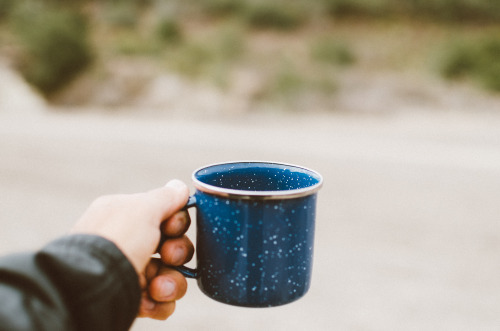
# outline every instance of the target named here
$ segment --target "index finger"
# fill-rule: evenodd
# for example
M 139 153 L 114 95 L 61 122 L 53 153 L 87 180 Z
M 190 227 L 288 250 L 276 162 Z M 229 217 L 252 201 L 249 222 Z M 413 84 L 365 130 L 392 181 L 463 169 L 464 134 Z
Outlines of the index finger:
M 189 195 L 189 190 L 186 184 L 179 180 L 173 180 L 170 181 L 163 187 L 147 192 L 148 200 L 156 206 L 156 209 L 159 214 L 156 219 L 160 222 L 169 218 L 182 209 L 188 201 Z
M 174 214 L 174 215 L 162 223 L 161 228 L 163 234 L 169 237 L 179 237 L 183 235 L 188 229 L 191 223 L 191 220 L 188 212 L 184 210 Z

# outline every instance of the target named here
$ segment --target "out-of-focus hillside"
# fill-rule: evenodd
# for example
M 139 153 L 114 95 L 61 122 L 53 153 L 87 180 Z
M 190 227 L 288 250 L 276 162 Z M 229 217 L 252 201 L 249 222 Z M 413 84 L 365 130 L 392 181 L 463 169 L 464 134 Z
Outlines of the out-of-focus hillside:
M 54 104 L 68 106 L 141 107 L 149 109 L 175 109 L 187 99 L 191 102 L 189 108 L 204 108 L 208 111 L 242 112 L 252 110 L 283 109 L 295 111 L 323 110 L 328 111 L 389 111 L 395 108 L 448 108 L 453 104 L 469 108 L 470 94 L 493 100 L 498 98 L 496 91 L 500 90 L 500 70 L 497 59 L 500 54 L 500 5 L 487 1 L 409 0 L 405 1 L 381 0 L 373 2 L 358 0 L 272 1 L 246 0 L 230 1 L 226 0 L 166 1 L 145 0 L 139 1 L 79 1 L 66 4 L 62 1 L 20 1 L 0 0 L 1 52 L 22 75 Z

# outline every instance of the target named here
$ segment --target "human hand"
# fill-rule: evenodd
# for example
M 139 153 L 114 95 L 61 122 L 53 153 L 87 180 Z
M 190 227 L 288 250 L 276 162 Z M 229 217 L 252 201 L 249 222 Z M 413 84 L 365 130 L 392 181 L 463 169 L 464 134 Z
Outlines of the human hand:
M 175 270 L 167 267 L 164 265 L 179 266 L 185 264 L 192 258 L 194 252 L 194 248 L 190 240 L 184 235 L 190 224 L 189 214 L 185 211 L 180 211 L 161 224 L 161 231 L 167 238 L 159 249 L 161 259 L 151 259 L 145 270 L 144 277 L 141 276 L 142 299 L 138 317 L 148 317 L 162 320 L 168 318 L 173 312 L 175 308 L 175 301 L 183 297 L 187 289 L 187 283 L 183 275 Z
M 129 260 L 138 273 L 143 295 L 138 316 L 159 319 L 165 319 L 172 314 L 175 307 L 175 301 L 181 298 L 185 294 L 187 287 L 187 283 L 185 279 L 180 273 L 161 264 L 159 260 L 150 258 L 159 244 L 161 233 L 171 238 L 165 241 L 159 251 L 163 262 L 170 265 L 182 265 L 191 259 L 194 251 L 193 245 L 184 235 L 190 224 L 189 214 L 185 211 L 180 211 L 188 199 L 189 191 L 186 185 L 180 181 L 172 180 L 164 187 L 147 192 L 128 195 L 113 195 L 101 197 L 94 201 L 71 231 L 75 233 L 86 233 L 99 235 L 115 243 Z

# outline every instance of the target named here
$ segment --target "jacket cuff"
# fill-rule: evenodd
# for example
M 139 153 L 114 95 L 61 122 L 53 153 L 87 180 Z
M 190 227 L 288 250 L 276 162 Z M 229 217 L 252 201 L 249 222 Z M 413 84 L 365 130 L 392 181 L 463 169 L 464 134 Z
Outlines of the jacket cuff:
M 75 322 L 81 330 L 128 330 L 137 315 L 139 307 L 141 294 L 138 276 L 133 266 L 117 246 L 110 241 L 100 236 L 83 234 L 76 234 L 63 237 L 50 243 L 39 252 L 36 257 L 37 264 L 44 269 L 58 289 L 68 307 Z

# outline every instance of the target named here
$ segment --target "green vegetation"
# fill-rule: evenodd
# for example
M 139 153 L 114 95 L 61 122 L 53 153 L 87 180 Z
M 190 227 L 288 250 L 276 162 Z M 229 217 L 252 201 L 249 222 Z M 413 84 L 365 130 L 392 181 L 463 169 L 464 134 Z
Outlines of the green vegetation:
M 132 28 L 137 26 L 140 13 L 140 8 L 137 2 L 132 1 L 109 1 L 104 4 L 104 8 L 103 12 L 105 16 L 106 23 L 112 26 L 126 28 Z
M 180 24 L 176 19 L 168 17 L 164 17 L 159 21 L 157 28 L 157 34 L 161 41 L 170 44 L 177 44 L 181 42 L 183 38 L 183 33 L 182 28 Z
M 311 55 L 313 59 L 319 62 L 328 64 L 333 65 L 345 66 L 353 64 L 355 61 L 355 56 L 351 49 L 344 43 L 332 38 L 323 38 L 316 41 L 312 46 L 311 51 Z
M 66 85 L 94 61 L 106 61 L 118 56 L 146 57 L 157 65 L 193 78 L 211 80 L 220 86 L 229 87 L 231 74 L 241 68 L 259 73 L 261 77 L 266 77 L 261 95 L 286 97 L 300 95 L 302 90 L 330 94 L 336 88 L 335 76 L 342 70 L 353 65 L 363 65 L 367 50 L 354 45 L 350 31 L 337 32 L 338 25 L 361 24 L 392 24 L 412 22 L 417 30 L 422 23 L 446 29 L 456 27 L 463 31 L 470 27 L 478 31 L 483 27 L 500 27 L 500 1 L 488 0 L 210 0 L 183 1 L 179 0 L 73 0 L 0 0 L 0 22 L 5 29 L 2 33 L 6 40 L 16 40 L 15 58 L 25 78 L 48 96 Z M 489 89 L 499 91 L 498 38 L 481 38 L 477 32 L 467 41 L 462 40 L 447 47 L 439 72 L 447 79 L 465 78 L 479 81 Z M 374 58 L 383 54 L 385 45 L 373 48 Z M 422 48 L 422 56 L 436 54 Z M 440 48 L 438 37 L 432 47 Z M 400 58 L 394 54 L 386 63 Z M 353 38 L 364 37 L 359 33 Z M 283 63 L 284 53 L 288 62 Z M 401 45 L 412 41 L 400 41 Z M 411 50 L 420 49 L 414 45 Z
M 291 30 L 302 26 L 306 21 L 308 17 L 308 12 L 305 0 L 297 0 L 293 1 L 279 0 L 270 1 L 264 0 L 197 0 L 204 14 L 216 18 L 225 18 L 230 17 L 244 22 L 253 28 L 260 29 Z
M 246 4 L 245 0 L 197 0 L 197 4 L 199 5 L 202 12 L 210 16 L 219 18 L 222 17 L 226 17 L 232 15 L 237 15 L 242 12 Z
M 500 2 L 492 0 L 309 0 L 299 0 L 289 1 L 277 0 L 273 1 L 257 0 L 197 0 L 196 2 L 207 15 L 214 17 L 222 17 L 233 16 L 241 18 L 247 17 L 251 25 L 282 29 L 281 28 L 298 27 L 319 11 L 327 15 L 337 18 L 390 18 L 399 17 L 448 23 L 453 22 L 487 22 L 496 23 L 500 18 Z
M 478 40 L 464 40 L 456 41 L 448 47 L 441 65 L 441 72 L 443 76 L 449 79 L 455 79 L 468 78 L 477 81 L 485 87 L 491 90 L 500 92 L 500 37 L 486 37 Z
M 0 21 L 1 21 L 9 16 L 14 6 L 14 1 L 16 0 L 0 0 Z
M 90 64 L 92 57 L 92 50 L 88 42 L 87 29 L 87 22 L 83 16 L 73 11 L 57 9 L 41 6 L 37 7 L 22 7 L 14 16 L 15 31 L 19 39 L 22 49 L 18 65 L 21 72 L 27 80 L 45 94 L 49 95 L 65 85 Z
M 262 29 L 291 30 L 295 29 L 303 25 L 307 18 L 307 12 L 300 2 L 270 1 L 260 0 L 248 3 L 242 14 L 244 21 L 248 23 L 251 27 Z
M 306 79 L 304 74 L 298 71 L 296 67 L 292 64 L 286 61 L 281 64 L 271 82 L 270 89 L 273 95 L 287 99 L 301 92 L 307 85 Z
M 332 16 L 336 18 L 355 17 L 379 17 L 388 16 L 392 10 L 387 1 L 348 0 L 323 0 L 325 7 L 327 13 Z
M 323 0 L 326 11 L 331 15 L 338 18 L 349 17 L 368 17 L 377 18 L 402 17 L 446 23 L 453 22 L 497 22 L 500 18 L 500 2 L 492 0 Z
M 434 20 L 449 22 L 497 22 L 500 18 L 500 2 L 488 0 L 413 0 L 407 1 L 406 5 L 399 8 L 399 11 L 415 17 L 419 17 Z
M 201 40 L 192 40 L 179 44 L 174 48 L 166 51 L 165 60 L 167 67 L 189 77 L 196 78 L 212 78 L 218 85 L 225 86 L 232 66 L 238 61 L 245 51 L 245 39 L 243 33 L 233 26 L 226 26 L 215 31 L 208 37 Z
M 163 51 L 162 45 L 160 41 L 150 37 L 145 37 L 138 33 L 133 32 L 129 33 L 117 33 L 115 34 L 112 47 L 114 52 L 120 55 L 133 56 L 158 56 Z

